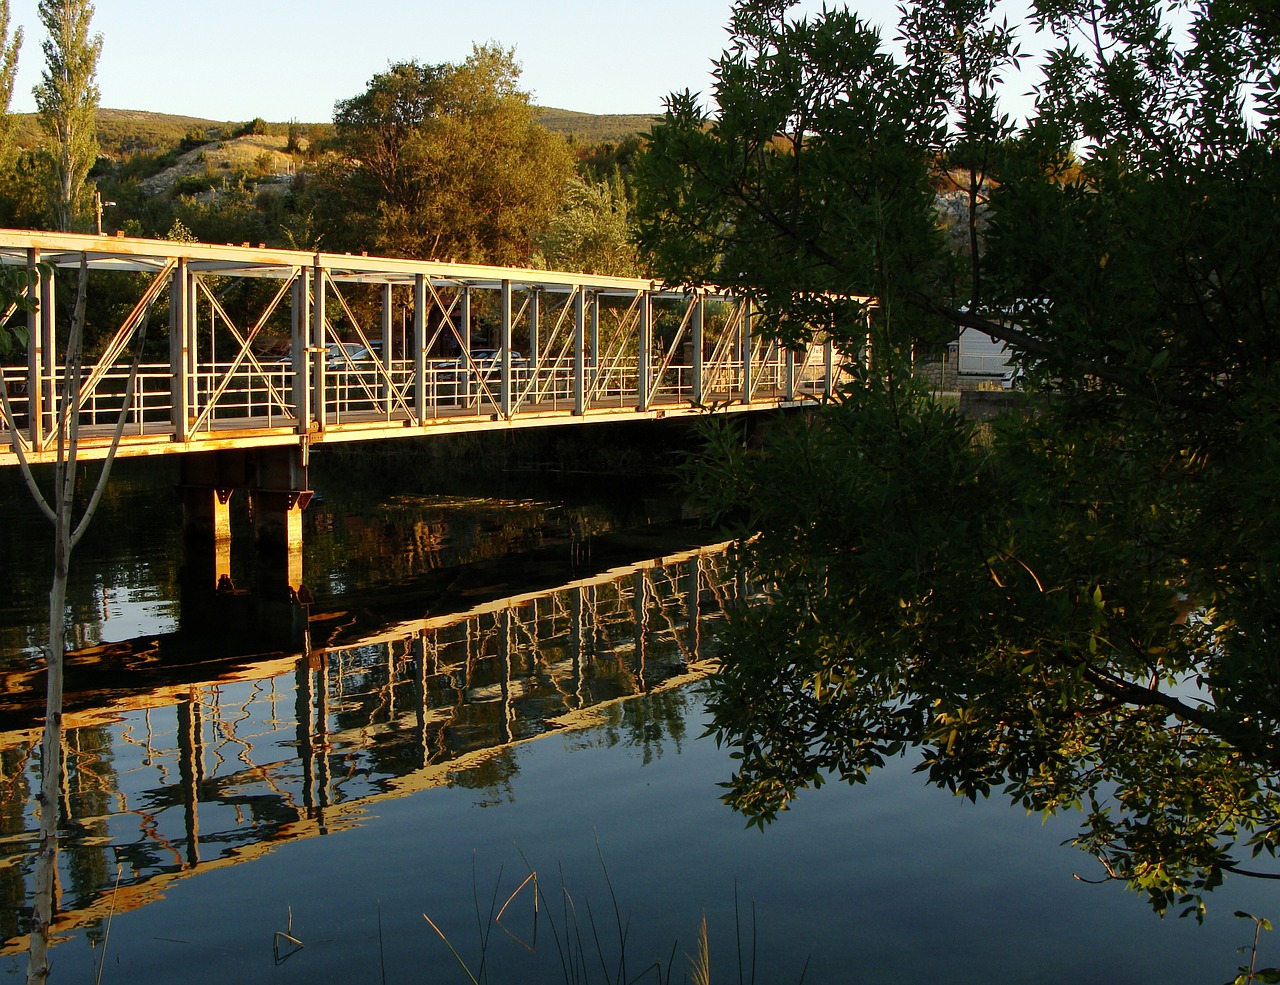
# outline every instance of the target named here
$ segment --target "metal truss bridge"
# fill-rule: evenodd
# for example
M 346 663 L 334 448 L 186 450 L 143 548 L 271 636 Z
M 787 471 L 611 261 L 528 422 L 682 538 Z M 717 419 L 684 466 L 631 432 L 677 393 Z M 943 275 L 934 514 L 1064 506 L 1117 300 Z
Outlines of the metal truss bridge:
M 57 416 L 77 415 L 81 459 L 105 457 L 116 422 L 123 416 L 120 456 L 292 448 L 305 466 L 309 447 L 328 443 L 480 430 L 643 419 L 795 406 L 831 392 L 839 368 L 824 337 L 801 351 L 787 350 L 752 333 L 753 312 L 745 298 L 719 290 L 685 291 L 642 280 L 548 271 L 99 236 L 0 230 L 0 263 L 41 270 L 32 312 L 9 311 L 8 322 L 26 317 L 29 334 L 27 353 L 2 369 L 9 400 L 0 421 L 0 466 L 16 464 L 18 444 L 31 462 L 51 462 L 57 455 Z M 74 409 L 63 392 L 66 326 L 81 264 L 90 270 L 90 296 L 110 299 L 91 310 L 120 310 L 119 323 L 88 325 L 93 344 Z M 127 385 L 138 341 L 150 326 L 133 392 Z

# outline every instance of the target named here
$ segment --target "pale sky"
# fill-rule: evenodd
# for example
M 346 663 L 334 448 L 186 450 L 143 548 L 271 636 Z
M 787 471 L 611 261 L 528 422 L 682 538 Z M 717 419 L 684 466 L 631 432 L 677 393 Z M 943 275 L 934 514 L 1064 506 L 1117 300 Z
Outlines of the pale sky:
M 730 0 L 319 0 L 184 0 L 96 0 L 93 27 L 105 38 L 98 76 L 102 107 L 188 115 L 221 121 L 330 122 L 335 101 L 362 93 L 371 77 L 395 61 L 461 62 L 474 44 L 492 41 L 514 49 L 523 68 L 522 83 L 538 105 L 592 113 L 660 113 L 665 95 L 686 88 L 705 93 L 710 90 L 709 64 L 725 47 Z M 45 65 L 36 0 L 11 0 L 11 30 L 21 24 L 25 32 L 11 112 L 34 111 L 33 89 Z M 856 0 L 848 5 L 892 34 L 896 18 L 894 0 Z M 792 13 L 820 12 L 822 0 L 801 0 Z

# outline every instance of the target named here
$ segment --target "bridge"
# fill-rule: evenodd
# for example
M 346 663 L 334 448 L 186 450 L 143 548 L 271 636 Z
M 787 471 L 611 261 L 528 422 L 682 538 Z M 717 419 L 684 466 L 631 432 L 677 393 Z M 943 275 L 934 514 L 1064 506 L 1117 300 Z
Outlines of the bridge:
M 188 530 L 229 559 L 229 501 L 235 490 L 248 490 L 260 549 L 284 548 L 289 586 L 301 586 L 301 514 L 311 495 L 306 478 L 310 451 L 326 444 L 490 430 L 665 418 L 801 406 L 831 393 L 840 370 L 831 342 L 821 333 L 803 350 L 787 349 L 751 331 L 756 314 L 748 299 L 729 291 L 677 289 L 646 280 L 538 270 L 114 237 L 0 229 L 0 264 L 26 267 L 36 275 L 27 313 L 11 306 L 0 325 L 26 317 L 27 358 L 0 368 L 6 397 L 0 406 L 0 467 L 56 462 L 65 425 L 75 419 L 79 460 L 107 457 L 117 429 L 119 456 L 177 455 Z M 87 325 L 94 343 L 72 408 L 66 371 L 66 313 L 83 265 L 88 268 L 92 311 L 120 310 L 119 323 Z M 219 579 L 228 566 L 220 560 L 212 576 Z
M 57 415 L 66 414 L 60 304 L 66 304 L 83 262 L 90 270 L 90 290 L 133 304 L 119 324 L 90 326 L 102 341 L 86 372 L 77 404 L 80 459 L 106 456 L 112 427 L 124 415 L 120 456 L 168 454 L 274 447 L 308 448 L 329 443 L 481 430 L 642 419 L 793 406 L 831 391 L 836 370 L 831 346 L 822 341 L 796 352 L 753 336 L 750 303 L 728 291 L 673 289 L 645 280 L 537 270 L 97 236 L 0 230 L 0 263 L 43 270 L 27 322 L 30 342 L 25 363 L 2 369 L 10 400 L 0 422 L 9 439 L 0 450 L 0 466 L 17 463 L 17 443 L 32 462 L 51 462 L 57 455 Z M 167 310 L 165 331 L 150 334 L 134 393 L 125 394 L 133 348 L 151 321 Z

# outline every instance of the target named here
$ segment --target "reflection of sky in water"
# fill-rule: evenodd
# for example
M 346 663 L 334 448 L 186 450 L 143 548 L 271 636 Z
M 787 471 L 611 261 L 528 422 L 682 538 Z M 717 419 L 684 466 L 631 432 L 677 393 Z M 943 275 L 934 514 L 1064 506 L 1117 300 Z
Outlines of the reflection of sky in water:
M 96 594 L 99 616 L 96 626 L 99 642 L 107 643 L 123 641 L 150 634 L 170 632 L 177 629 L 179 619 L 178 606 L 175 601 L 163 598 L 152 584 L 140 587 L 125 587 L 99 588 Z

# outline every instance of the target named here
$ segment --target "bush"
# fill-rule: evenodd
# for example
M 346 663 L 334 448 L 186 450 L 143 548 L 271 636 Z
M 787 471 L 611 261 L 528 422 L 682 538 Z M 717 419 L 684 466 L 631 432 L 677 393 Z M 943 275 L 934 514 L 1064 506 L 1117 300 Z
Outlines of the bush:
M 243 127 L 233 133 L 234 137 L 250 136 L 257 135 L 268 135 L 268 124 L 261 118 L 255 118 Z

